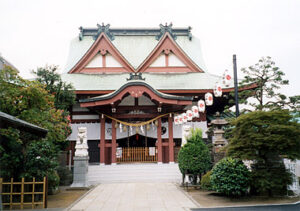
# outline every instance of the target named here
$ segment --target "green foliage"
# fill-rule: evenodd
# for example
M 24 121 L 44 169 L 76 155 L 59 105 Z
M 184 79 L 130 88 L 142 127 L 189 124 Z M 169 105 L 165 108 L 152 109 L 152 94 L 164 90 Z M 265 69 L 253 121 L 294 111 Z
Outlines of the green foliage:
M 245 160 L 250 160 L 254 161 L 254 165 L 252 167 L 252 192 L 260 194 L 264 194 L 266 193 L 270 195 L 275 194 L 284 193 L 287 186 L 291 181 L 289 173 L 284 170 L 281 157 L 292 159 L 300 159 L 300 124 L 294 121 L 288 110 L 274 111 L 257 111 L 242 115 L 231 123 L 233 127 L 230 133 L 229 144 L 227 147 L 227 151 L 228 155 Z
M 11 128 L 7 128 L 9 129 L 0 129 L 1 138 L 0 147 L 0 177 L 1 177 L 7 180 L 13 177 L 18 179 L 23 169 L 22 163 L 23 159 L 23 154 L 19 152 L 22 152 L 22 143 L 21 143 L 18 130 Z
M 48 193 L 50 194 L 54 194 L 55 191 L 58 187 L 60 183 L 60 178 L 57 172 L 58 171 L 52 171 L 48 173 Z
M 257 87 L 253 89 L 249 90 L 239 91 L 239 104 L 245 104 L 251 107 L 252 110 L 270 110 L 284 108 L 289 108 L 295 111 L 300 108 L 300 96 L 288 97 L 277 91 L 284 85 L 288 85 L 289 81 L 282 78 L 285 76 L 284 72 L 280 70 L 280 68 L 276 66 L 274 61 L 271 60 L 271 57 L 262 57 L 256 64 L 251 66 L 247 68 L 242 68 L 241 70 L 245 75 L 244 79 L 240 82 L 239 87 L 246 87 L 254 83 Z M 230 92 L 231 99 L 229 102 L 232 106 L 234 103 L 234 92 Z
M 63 110 L 56 109 L 54 106 L 54 96 L 48 93 L 39 82 L 25 80 L 18 76 L 16 71 L 7 66 L 3 71 L 0 72 L 0 109 L 1 111 L 9 114 L 26 121 L 44 128 L 48 130 L 48 133 L 46 139 L 55 144 L 60 146 L 60 148 L 64 148 L 68 142 L 66 141 L 66 137 L 70 134 L 71 130 L 69 126 L 69 120 L 63 115 Z M 37 138 L 21 132 L 21 140 L 24 145 Z M 8 74 L 10 78 L 6 78 Z
M 45 89 L 49 91 L 49 93 L 53 94 L 55 98 L 54 104 L 57 109 L 60 109 L 66 111 L 75 103 L 75 96 L 74 89 L 71 84 L 66 83 L 62 81 L 60 76 L 57 72 L 58 67 L 56 66 L 44 66 L 46 67 L 41 67 L 37 68 L 37 70 L 32 72 L 37 76 L 37 81 L 45 85 Z
M 252 165 L 251 180 L 251 190 L 253 194 L 266 195 L 272 196 L 277 195 L 286 195 L 287 191 L 287 186 L 291 184 L 292 180 L 291 173 L 286 169 L 284 164 L 280 158 L 273 157 L 273 158 L 268 160 L 267 163 L 257 162 Z
M 9 67 L 5 67 L 0 73 L 0 110 L 4 112 L 48 130 L 48 134 L 42 141 L 40 137 L 21 130 L 8 128 L 6 129 L 1 129 L 0 162 L 0 174 L 7 179 L 11 177 L 18 179 L 22 176 L 28 177 L 35 177 L 39 179 L 44 176 L 54 174 L 58 165 L 56 156 L 56 152 L 64 148 L 68 143 L 66 139 L 71 131 L 69 124 L 69 120 L 63 114 L 63 110 L 56 109 L 54 105 L 54 96 L 44 89 L 43 85 L 36 81 L 31 81 L 25 80 L 18 76 L 17 72 Z M 53 184 L 56 184 L 55 179 Z
M 210 178 L 212 171 L 208 171 L 205 175 L 202 176 L 201 183 L 201 188 L 205 190 L 212 190 L 212 187 Z
M 63 166 L 59 166 L 57 170 L 58 176 L 59 174 L 60 181 L 60 185 L 67 186 L 71 184 L 73 180 L 73 176 L 72 171 L 67 168 L 68 167 Z
M 246 160 L 259 160 L 266 161 L 269 154 L 275 154 L 284 156 L 291 159 L 300 159 L 300 124 L 295 122 L 291 121 L 293 117 L 288 113 L 290 111 L 282 110 L 280 111 L 257 111 L 242 115 L 230 123 L 234 126 L 231 132 L 231 136 L 229 140 L 228 151 L 228 155 Z
M 224 194 L 228 196 L 240 196 L 244 195 L 248 192 L 249 186 L 250 177 L 250 173 L 247 168 L 243 163 L 241 160 L 228 157 L 224 158 L 220 161 L 213 167 L 212 172 L 210 178 L 213 189 L 220 193 Z
M 202 138 L 202 133 L 200 129 L 195 130 L 190 133 L 192 134 L 187 140 L 187 144 L 184 145 L 180 150 L 178 156 L 178 160 L 179 168 L 182 174 L 186 174 L 185 173 L 197 175 L 202 174 L 209 170 L 211 166 L 211 160 L 210 153 L 206 145 L 203 143 Z
M 34 141 L 36 142 L 31 142 L 27 147 L 25 155 L 25 160 L 24 167 L 25 171 L 24 175 L 27 179 L 27 177 L 32 178 L 30 177 L 42 178 L 47 175 L 48 171 L 55 171 L 58 165 L 57 160 L 57 152 L 56 148 L 52 143 L 45 141 Z

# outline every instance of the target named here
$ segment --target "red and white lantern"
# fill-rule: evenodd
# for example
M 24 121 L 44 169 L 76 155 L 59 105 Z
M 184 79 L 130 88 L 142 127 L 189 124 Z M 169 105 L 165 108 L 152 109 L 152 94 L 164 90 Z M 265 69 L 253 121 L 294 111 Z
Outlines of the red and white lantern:
M 223 75 L 223 84 L 227 87 L 230 85 L 232 77 L 231 78 L 231 74 L 230 76 L 228 69 L 227 71 L 226 69 Z
M 187 110 L 186 113 L 188 122 L 189 121 L 191 121 L 193 117 L 193 112 L 191 110 Z
M 175 115 L 174 120 L 175 125 L 178 125 L 179 123 L 179 119 L 177 115 L 176 117 Z
M 178 118 L 178 123 L 181 124 L 183 123 L 183 119 L 182 115 L 179 115 Z
M 205 101 L 203 100 L 199 100 L 198 102 L 198 106 L 199 112 L 204 112 L 205 110 Z
M 181 115 L 183 120 L 183 123 L 186 123 L 188 120 L 187 114 L 186 113 L 182 113 Z
M 193 117 L 197 117 L 198 119 L 199 115 L 199 110 L 197 106 L 192 106 L 192 109 Z
M 210 93 L 206 93 L 205 96 L 205 102 L 207 106 L 211 106 L 213 103 L 213 95 Z
M 214 93 L 215 97 L 221 97 L 222 95 L 222 88 L 220 84 L 218 83 L 215 84 Z

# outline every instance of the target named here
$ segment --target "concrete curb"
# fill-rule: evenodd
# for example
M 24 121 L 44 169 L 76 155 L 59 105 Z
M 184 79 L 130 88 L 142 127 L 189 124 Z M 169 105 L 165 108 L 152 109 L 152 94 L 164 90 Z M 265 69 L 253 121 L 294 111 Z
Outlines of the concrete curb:
M 179 191 L 180 191 L 192 201 L 197 207 L 198 208 L 190 208 L 192 209 L 203 208 L 203 206 L 202 206 L 187 193 L 180 187 L 180 184 L 176 183 L 174 183 L 174 184 Z
M 273 206 L 278 206 L 291 205 L 295 205 L 300 204 L 300 201 L 296 201 L 298 202 L 290 203 L 274 204 L 265 204 L 249 205 L 243 205 L 227 206 L 223 206 L 207 207 L 191 208 L 193 210 L 197 210 L 202 208 L 207 209 L 224 208 L 239 208 L 256 207 Z
M 76 204 L 80 201 L 93 190 L 99 185 L 101 184 L 96 184 L 98 185 L 92 185 L 92 186 L 85 194 L 80 197 L 74 202 L 66 208 L 63 210 L 68 211 L 69 210 Z

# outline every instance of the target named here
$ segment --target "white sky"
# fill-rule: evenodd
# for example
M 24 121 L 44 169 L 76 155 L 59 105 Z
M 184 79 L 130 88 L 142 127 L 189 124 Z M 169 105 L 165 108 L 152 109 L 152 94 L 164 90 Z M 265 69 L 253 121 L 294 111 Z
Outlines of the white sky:
M 185 0 L 153 0 L 149 1 L 135 0 L 101 0 L 72 0 L 68 1 L 60 0 L 0 0 L 0 52 L 3 56 L 20 70 L 22 76 L 26 78 L 32 77 L 31 70 L 46 64 L 57 64 L 63 69 L 66 63 L 70 41 L 79 34 L 78 26 L 89 27 L 96 27 L 97 23 L 110 23 L 112 27 L 158 27 L 159 23 L 172 22 L 174 27 L 192 27 L 192 34 L 200 38 L 202 43 L 204 58 L 208 72 L 221 75 L 226 68 L 232 71 L 232 55 L 237 53 L 238 70 L 242 67 L 247 67 L 256 63 L 261 56 L 271 56 L 276 63 L 286 74 L 286 78 L 290 80 L 290 86 L 283 89 L 284 93 L 290 95 L 300 95 L 300 0 L 209 0 Z

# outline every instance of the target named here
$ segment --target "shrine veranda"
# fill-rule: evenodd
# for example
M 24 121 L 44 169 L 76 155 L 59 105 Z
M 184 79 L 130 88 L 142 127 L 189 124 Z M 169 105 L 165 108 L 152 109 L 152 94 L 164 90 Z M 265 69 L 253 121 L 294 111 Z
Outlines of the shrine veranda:
M 145 28 L 141 29 L 123 28 L 112 28 L 108 25 L 97 25 L 97 28 L 80 28 L 80 35 L 71 41 L 70 50 L 65 72 L 61 75 L 63 80 L 74 85 L 77 100 L 77 104 L 70 108 L 72 133 L 68 138 L 73 156 L 78 127 L 86 127 L 89 150 L 89 162 L 102 165 L 107 164 L 144 162 L 157 163 L 173 163 L 177 161 L 177 155 L 181 145 L 183 125 L 189 125 L 193 128 L 200 128 L 203 132 L 203 138 L 207 138 L 206 132 L 209 121 L 208 117 L 214 115 L 217 111 L 222 112 L 229 101 L 229 94 L 234 88 L 233 80 L 226 80 L 225 76 L 218 76 L 208 73 L 204 63 L 199 39 L 191 34 L 191 28 L 172 28 L 172 25 L 160 25 L 160 28 Z M 174 124 L 174 118 L 178 122 L 178 115 L 185 113 L 193 107 L 198 107 L 199 101 L 204 100 L 207 93 L 211 93 L 212 101 L 206 103 L 205 109 L 184 124 Z M 246 89 L 254 88 L 250 86 Z

